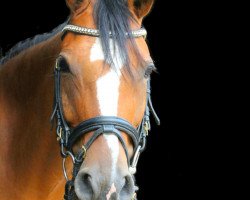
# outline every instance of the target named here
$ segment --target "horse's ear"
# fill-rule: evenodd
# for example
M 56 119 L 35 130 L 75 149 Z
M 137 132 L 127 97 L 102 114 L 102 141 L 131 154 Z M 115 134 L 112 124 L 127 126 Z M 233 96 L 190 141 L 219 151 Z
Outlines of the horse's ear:
M 154 0 L 134 0 L 134 4 L 136 15 L 137 13 L 138 18 L 142 18 L 146 16 L 150 11 L 154 2 Z
M 74 13 L 75 12 L 80 8 L 82 3 L 83 3 L 84 0 L 66 0 L 66 3 L 70 10 L 70 11 Z

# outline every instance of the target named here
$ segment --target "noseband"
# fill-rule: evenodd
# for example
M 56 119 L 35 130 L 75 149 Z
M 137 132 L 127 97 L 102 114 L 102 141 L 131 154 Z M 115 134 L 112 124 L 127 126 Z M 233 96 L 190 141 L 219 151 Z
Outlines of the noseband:
M 56 65 L 54 71 L 55 86 L 54 97 L 54 106 L 51 118 L 52 125 L 55 118 L 56 118 L 56 129 L 57 137 L 61 150 L 61 155 L 63 159 L 63 169 L 64 175 L 67 181 L 65 188 L 64 200 L 70 200 L 75 198 L 74 187 L 74 180 L 78 173 L 87 151 L 93 142 L 101 135 L 107 133 L 116 135 L 124 149 L 126 155 L 130 173 L 135 174 L 138 160 L 141 152 L 145 149 L 146 141 L 146 137 L 150 128 L 150 118 L 149 120 L 150 110 L 153 115 L 157 124 L 159 125 L 160 121 L 152 105 L 150 94 L 150 79 L 148 79 L 147 86 L 147 102 L 144 116 L 139 126 L 136 128 L 124 119 L 114 116 L 100 116 L 81 122 L 80 124 L 73 128 L 68 125 L 64 117 L 61 93 L 61 70 L 58 63 L 59 57 L 56 62 Z M 63 29 L 63 34 L 67 31 L 89 36 L 98 37 L 100 36 L 99 31 L 94 29 L 90 29 L 73 25 L 66 25 Z M 93 134 L 86 144 L 82 145 L 82 148 L 76 153 L 73 152 L 73 146 L 78 139 L 89 132 L 93 132 Z M 121 132 L 126 133 L 131 139 L 133 143 L 134 149 L 133 155 L 130 161 L 127 147 Z M 71 180 L 70 181 L 67 175 L 65 165 L 65 161 L 68 156 L 71 157 L 74 166 Z M 146 37 L 146 30 L 144 28 L 125 34 L 129 37 Z M 111 32 L 109 37 L 112 37 Z

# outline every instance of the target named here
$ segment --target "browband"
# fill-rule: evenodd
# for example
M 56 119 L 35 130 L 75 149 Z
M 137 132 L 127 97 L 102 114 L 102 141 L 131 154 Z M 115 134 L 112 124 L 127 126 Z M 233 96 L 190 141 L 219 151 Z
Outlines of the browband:
M 97 37 L 101 36 L 100 35 L 100 31 L 96 29 L 92 29 L 84 27 L 74 25 L 70 24 L 64 27 L 62 31 L 64 34 L 67 31 L 76 33 L 86 35 Z M 127 36 L 133 37 L 135 38 L 142 37 L 146 38 L 147 34 L 147 33 L 146 29 L 142 28 L 141 29 L 133 31 L 130 32 L 132 33 L 126 33 Z M 112 37 L 112 33 L 111 32 L 109 33 L 110 37 Z

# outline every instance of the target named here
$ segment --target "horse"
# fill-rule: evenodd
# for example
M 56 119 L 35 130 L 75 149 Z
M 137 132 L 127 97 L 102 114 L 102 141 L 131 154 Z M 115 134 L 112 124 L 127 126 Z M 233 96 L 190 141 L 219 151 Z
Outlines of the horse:
M 151 10 L 154 0 L 65 0 L 70 13 L 66 21 L 49 33 L 40 35 L 16 44 L 0 61 L 0 199 L 5 200 L 13 199 L 24 200 L 30 199 L 35 200 L 75 199 L 84 200 L 125 200 L 136 199 L 136 192 L 138 188 L 135 183 L 136 166 L 141 152 L 145 149 L 146 137 L 150 128 L 149 114 L 150 110 L 159 125 L 159 120 L 153 108 L 150 96 L 150 75 L 155 69 L 146 41 L 146 31 L 142 26 L 143 19 Z

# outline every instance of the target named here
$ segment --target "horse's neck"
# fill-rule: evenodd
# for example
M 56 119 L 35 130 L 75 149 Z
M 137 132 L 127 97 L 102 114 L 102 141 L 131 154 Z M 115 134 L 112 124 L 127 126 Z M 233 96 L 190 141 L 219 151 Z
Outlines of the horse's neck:
M 40 192 L 40 199 L 46 199 L 42 197 L 43 191 L 50 190 L 51 184 L 55 184 L 62 175 L 60 162 L 59 149 L 55 136 L 50 133 L 49 115 L 52 109 L 53 97 L 53 65 L 60 49 L 60 41 L 59 36 L 55 36 L 48 40 L 26 50 L 10 60 L 6 64 L 0 68 L 0 161 L 0 178 L 9 182 L 9 185 L 5 183 L 11 189 L 13 194 L 15 193 L 25 195 L 25 193 L 33 194 L 33 197 L 25 196 L 25 199 L 31 198 L 35 199 L 38 194 L 34 194 L 34 191 Z M 0 183 L 0 194 L 2 188 Z

